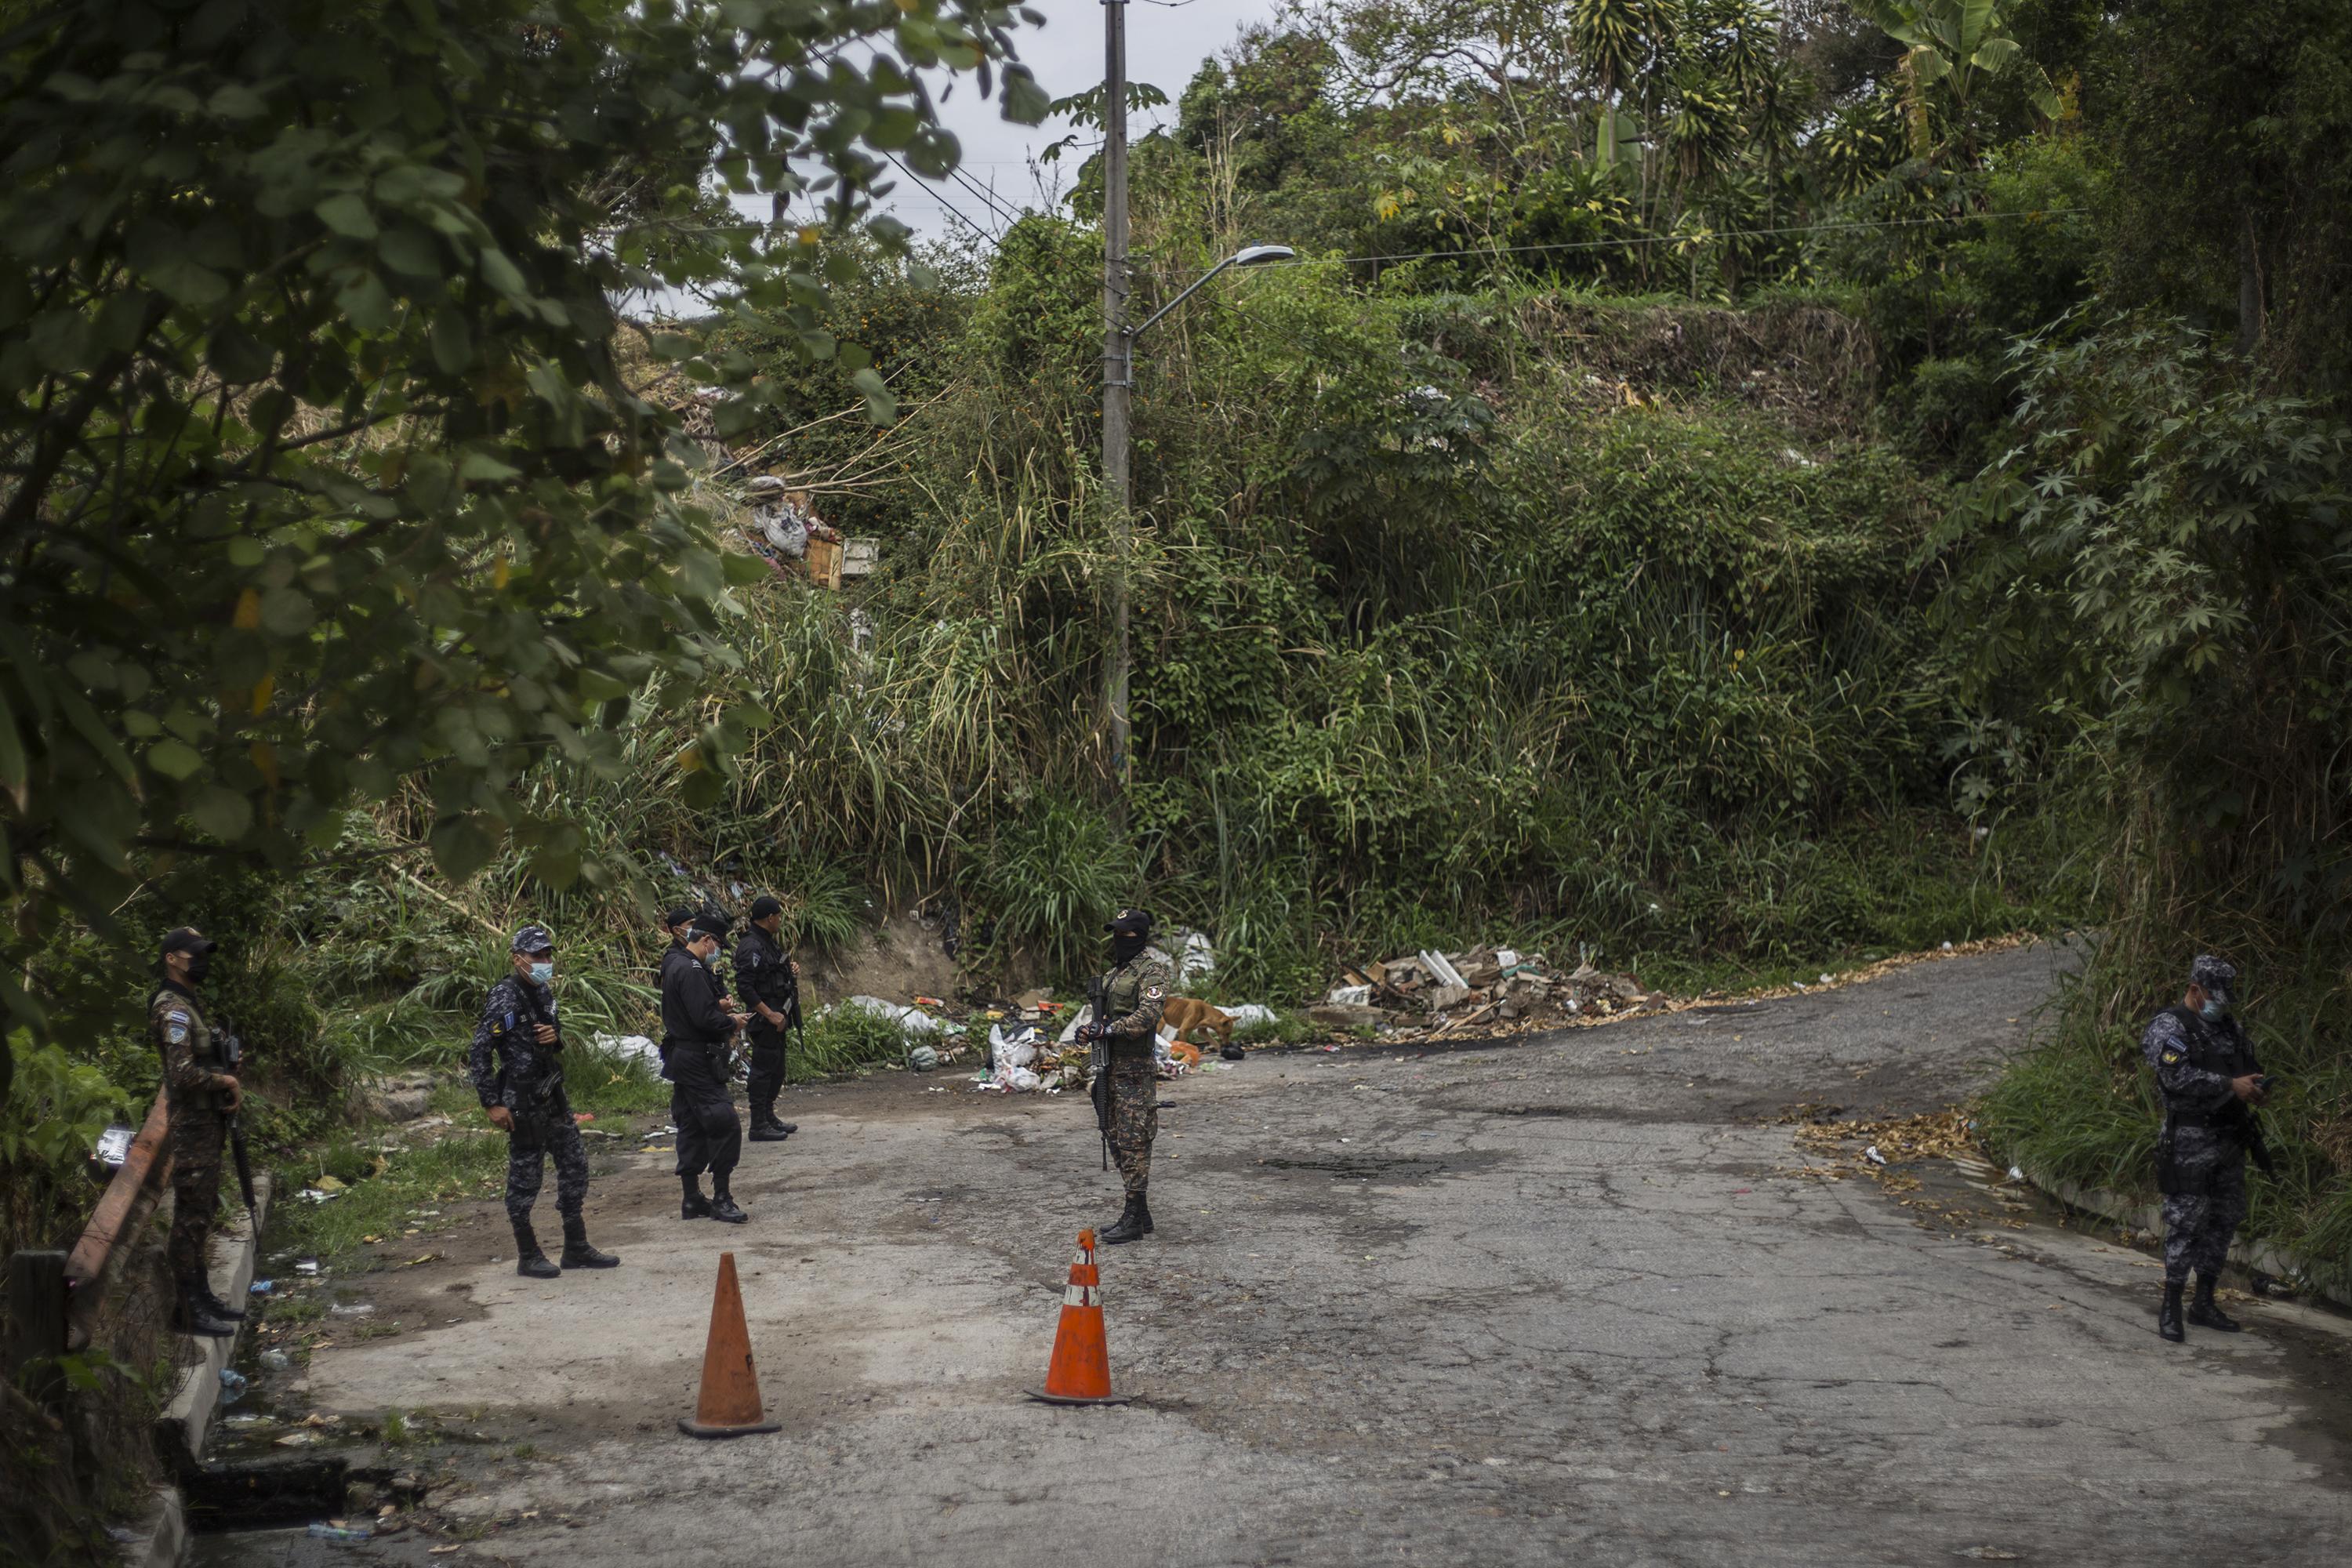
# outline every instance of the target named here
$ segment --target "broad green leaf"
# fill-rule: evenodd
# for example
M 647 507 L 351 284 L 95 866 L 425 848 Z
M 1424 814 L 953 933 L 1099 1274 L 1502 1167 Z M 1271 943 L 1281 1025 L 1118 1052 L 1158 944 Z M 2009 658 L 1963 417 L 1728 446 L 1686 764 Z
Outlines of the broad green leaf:
M 310 595 L 295 587 L 272 588 L 260 596 L 259 616 L 261 628 L 277 637 L 286 638 L 298 637 L 308 632 L 316 620 L 316 609 Z
M 165 738 L 148 748 L 144 759 L 152 770 L 176 781 L 184 781 L 203 769 L 205 761 L 195 749 L 176 739 Z
M 243 838 L 253 824 L 252 806 L 245 795 L 224 786 L 215 785 L 199 790 L 189 805 L 189 816 L 201 829 L 224 843 L 234 843 Z
M 503 481 L 521 478 L 521 471 L 484 451 L 469 450 L 459 458 L 457 472 L 461 479 L 472 481 Z
M 332 231 L 346 237 L 363 241 L 375 239 L 380 232 L 373 214 L 364 197 L 354 192 L 344 192 L 329 197 L 315 205 L 314 214 Z

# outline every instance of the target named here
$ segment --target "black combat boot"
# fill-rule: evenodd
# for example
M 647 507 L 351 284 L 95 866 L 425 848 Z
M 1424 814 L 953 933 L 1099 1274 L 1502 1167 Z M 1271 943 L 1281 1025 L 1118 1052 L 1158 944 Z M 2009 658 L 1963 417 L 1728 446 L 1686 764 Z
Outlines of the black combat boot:
M 709 1215 L 711 1218 L 724 1223 L 740 1224 L 748 1222 L 748 1214 L 736 1205 L 725 1179 L 714 1174 L 714 1191 L 710 1201 Z
M 619 1266 L 620 1258 L 593 1247 L 587 1238 L 583 1217 L 567 1216 L 563 1221 L 565 1241 L 560 1261 L 562 1268 L 607 1268 Z
M 238 1331 L 236 1321 L 213 1315 L 205 1302 L 206 1292 L 201 1285 L 184 1280 L 180 1287 L 172 1325 L 177 1331 L 198 1337 L 234 1338 Z
M 560 1277 L 561 1268 L 543 1253 L 529 1218 L 519 1218 L 511 1221 L 518 1252 L 516 1273 L 520 1276 L 536 1279 L 554 1279 Z
M 2185 1339 L 2182 1302 L 2183 1287 L 2181 1283 L 2168 1281 L 2165 1284 L 2163 1298 L 2158 1315 L 2158 1331 L 2161 1337 L 2171 1342 L 2182 1342 Z
M 681 1219 L 709 1218 L 713 1211 L 711 1202 L 700 1192 L 698 1175 L 681 1175 L 682 1187 Z
M 748 1136 L 750 1142 L 781 1142 L 785 1140 L 793 1130 L 775 1120 L 771 1107 L 755 1110 L 751 1119 L 751 1126 Z
M 203 1304 L 213 1318 L 234 1323 L 242 1323 L 247 1320 L 248 1314 L 244 1310 L 231 1307 L 213 1292 L 207 1282 L 198 1287 L 198 1293 Z
M 2223 1332 L 2239 1332 L 2243 1324 L 2223 1313 L 2215 1300 L 2216 1275 L 2201 1272 L 2197 1275 L 2194 1297 L 2186 1313 L 2186 1322 Z
M 1137 1240 L 1150 1233 L 1151 1226 L 1143 1195 L 1139 1193 L 1127 1195 L 1125 1207 L 1119 1219 L 1097 1237 L 1102 1245 L 1117 1245 Z

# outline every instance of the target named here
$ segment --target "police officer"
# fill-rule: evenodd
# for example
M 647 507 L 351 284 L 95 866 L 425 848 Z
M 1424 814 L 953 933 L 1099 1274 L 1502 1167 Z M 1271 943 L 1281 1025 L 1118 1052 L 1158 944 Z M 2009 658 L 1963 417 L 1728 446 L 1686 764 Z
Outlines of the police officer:
M 1157 1127 L 1156 1034 L 1172 979 L 1167 964 L 1147 954 L 1152 918 L 1141 910 L 1123 909 L 1105 927 L 1111 939 L 1112 968 L 1100 984 L 1105 1004 L 1099 1018 L 1082 1027 L 1079 1037 L 1088 1045 L 1099 1040 L 1106 1046 L 1111 1107 L 1110 1147 L 1126 1191 L 1123 1215 L 1099 1238 L 1108 1245 L 1129 1242 L 1153 1233 L 1147 1200 L 1150 1152 Z
M 764 894 L 751 903 L 750 921 L 732 955 L 737 1003 L 752 1009 L 750 1026 L 750 1141 L 782 1141 L 799 1129 L 776 1118 L 773 1105 L 785 1082 L 785 1029 L 802 1025 L 797 993 L 798 967 L 780 941 L 783 905 L 775 897 Z
M 583 1212 L 589 1173 L 582 1140 L 565 1093 L 562 1053 L 563 1047 L 552 988 L 554 960 L 551 938 L 544 927 L 530 923 L 515 931 L 510 946 L 510 973 L 489 990 L 470 1048 L 469 1068 L 478 1096 L 491 1121 L 510 1138 L 505 1199 L 517 1247 L 517 1274 L 540 1279 L 558 1278 L 564 1268 L 607 1268 L 620 1261 L 588 1242 Z M 530 1218 L 550 1157 L 557 1176 L 557 1205 L 565 1237 L 560 1265 L 542 1253 Z
M 218 1203 L 222 1157 L 228 1116 L 241 1105 L 241 1089 L 220 1051 L 220 1033 L 209 1025 L 195 998 L 217 944 L 191 927 L 169 931 L 161 943 L 158 970 L 162 982 L 148 1001 L 150 1034 L 161 1055 L 167 1109 L 174 1206 L 166 1255 L 177 1294 L 174 1326 L 184 1332 L 210 1337 L 233 1337 L 247 1314 L 218 1299 L 209 1289 L 208 1246 Z
M 673 1115 L 677 1129 L 677 1173 L 682 1181 L 682 1218 L 709 1217 L 730 1223 L 743 1223 L 748 1217 L 731 1197 L 730 1178 L 740 1154 L 741 1130 L 729 1088 L 729 1047 L 734 1035 L 751 1016 L 728 1011 L 714 964 L 728 929 L 724 918 L 704 913 L 692 919 L 685 943 L 666 956 L 660 973 L 664 1072 L 674 1081 Z M 706 1199 L 699 1189 L 699 1175 L 707 1168 L 712 1175 L 712 1194 Z
M 2182 1003 L 2157 1013 L 2142 1034 L 2143 1053 L 2155 1070 L 2167 1111 L 2158 1153 L 2158 1183 L 2163 1196 L 2165 1281 L 2158 1331 L 2168 1342 L 2185 1340 L 2184 1321 L 2230 1333 L 2242 1327 L 2220 1310 L 2213 1294 L 2234 1233 L 2248 1211 L 2245 1156 L 2261 1136 L 2252 1110 L 2267 1094 L 2250 1039 L 2235 1016 L 2235 969 L 2210 954 L 2195 958 Z M 2196 1294 L 2184 1315 L 2182 1297 L 2191 1269 L 2196 1273 Z

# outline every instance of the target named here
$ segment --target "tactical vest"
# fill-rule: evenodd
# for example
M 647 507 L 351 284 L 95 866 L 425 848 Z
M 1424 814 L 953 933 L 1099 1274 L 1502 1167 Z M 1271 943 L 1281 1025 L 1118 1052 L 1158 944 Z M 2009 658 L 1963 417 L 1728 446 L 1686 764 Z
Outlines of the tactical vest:
M 1143 1005 L 1143 991 L 1146 981 L 1142 960 L 1139 959 L 1104 976 L 1105 1020 L 1128 1017 Z M 1111 1043 L 1133 1047 L 1139 1045 L 1148 1048 L 1151 1042 L 1150 1034 L 1130 1035 L 1114 1034 L 1107 1037 Z
M 2179 1023 L 2191 1067 L 2232 1079 L 2257 1070 L 2250 1045 L 2245 1043 L 2242 1028 L 2231 1021 L 2220 1027 L 2210 1024 L 2189 1008 L 2178 1005 L 2162 1010 Z M 2180 1124 L 2208 1126 L 2234 1123 L 2242 1119 L 2242 1107 L 2233 1100 L 2215 1112 L 2200 1113 L 2167 1108 L 2168 1119 Z
M 179 1026 L 173 1022 L 174 1016 L 184 1015 L 191 1057 L 199 1070 L 224 1076 L 231 1070 L 221 1051 L 218 1035 L 211 1028 L 195 1002 L 184 993 L 161 986 L 149 998 L 151 1030 L 167 1081 L 170 1068 L 168 1052 L 169 1030 Z M 206 1089 L 185 1094 L 171 1093 L 176 1108 L 191 1110 L 216 1110 L 226 1103 L 225 1091 Z

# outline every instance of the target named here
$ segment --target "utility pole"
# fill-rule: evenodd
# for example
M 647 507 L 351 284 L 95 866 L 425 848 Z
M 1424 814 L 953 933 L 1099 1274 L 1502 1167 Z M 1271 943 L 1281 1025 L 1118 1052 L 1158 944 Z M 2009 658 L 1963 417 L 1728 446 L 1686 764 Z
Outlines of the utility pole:
M 1129 234 L 1125 0 L 1102 0 L 1106 23 L 1106 60 L 1103 110 L 1105 192 L 1103 465 L 1106 493 L 1111 510 L 1113 644 L 1105 687 L 1113 823 L 1124 827 L 1129 768 L 1129 567 L 1131 552 L 1129 440 L 1133 368 L 1132 341 L 1125 327 L 1128 279 Z

